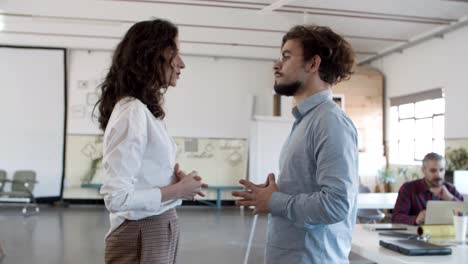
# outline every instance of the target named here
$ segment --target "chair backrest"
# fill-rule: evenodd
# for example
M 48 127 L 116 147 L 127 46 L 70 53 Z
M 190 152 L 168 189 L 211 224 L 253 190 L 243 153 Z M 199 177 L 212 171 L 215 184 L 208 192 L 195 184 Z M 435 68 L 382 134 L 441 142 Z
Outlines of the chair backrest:
M 381 211 L 377 209 L 358 209 L 357 212 L 357 216 L 360 224 L 361 223 L 377 223 L 375 222 L 385 218 L 385 214 Z M 371 193 L 370 188 L 360 183 L 359 188 L 359 193 Z
M 6 179 L 6 171 L 2 170 L 0 170 L 0 192 L 3 192 L 4 187 Z
M 369 193 L 371 192 L 369 188 L 370 187 L 368 187 L 364 185 L 360 184 L 359 187 L 359 193 Z
M 25 170 L 23 171 L 16 171 L 13 176 L 13 180 L 12 189 L 13 192 L 24 192 L 28 190 L 31 192 L 33 191 L 36 179 L 36 175 L 35 171 Z M 25 187 L 24 183 L 27 182 L 29 187 Z

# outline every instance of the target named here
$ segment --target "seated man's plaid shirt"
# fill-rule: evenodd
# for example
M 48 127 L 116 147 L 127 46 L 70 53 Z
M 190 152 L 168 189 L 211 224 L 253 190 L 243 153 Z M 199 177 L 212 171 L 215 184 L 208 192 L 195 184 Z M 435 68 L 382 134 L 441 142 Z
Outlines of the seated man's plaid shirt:
M 419 179 L 414 181 L 408 182 L 402 185 L 399 191 L 398 197 L 393 211 L 392 218 L 392 223 L 399 223 L 412 225 L 416 225 L 416 219 L 420 211 L 425 210 L 426 208 L 427 201 L 432 200 L 442 200 L 441 198 L 433 194 L 423 179 Z M 464 199 L 462 195 L 458 192 L 452 184 L 445 182 L 443 183 L 447 189 L 454 197 L 454 201 L 463 201 Z

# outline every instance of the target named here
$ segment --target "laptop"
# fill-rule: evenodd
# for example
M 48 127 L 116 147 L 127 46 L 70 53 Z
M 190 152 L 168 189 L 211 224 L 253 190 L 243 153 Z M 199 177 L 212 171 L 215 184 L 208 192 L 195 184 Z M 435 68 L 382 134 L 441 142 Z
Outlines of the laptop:
M 448 247 L 441 246 L 432 244 L 419 240 L 394 240 L 390 241 L 380 240 L 379 242 L 380 246 L 405 255 L 415 256 L 428 255 L 448 255 L 452 254 L 452 249 Z
M 444 201 L 431 200 L 427 202 L 425 220 L 424 224 L 426 225 L 449 224 L 453 224 L 453 214 L 452 210 L 468 212 L 468 202 Z
M 417 239 L 418 237 L 418 235 L 413 233 L 402 232 L 396 231 L 385 231 L 383 232 L 382 232 L 377 233 L 381 236 L 385 236 L 401 238 L 410 239 Z

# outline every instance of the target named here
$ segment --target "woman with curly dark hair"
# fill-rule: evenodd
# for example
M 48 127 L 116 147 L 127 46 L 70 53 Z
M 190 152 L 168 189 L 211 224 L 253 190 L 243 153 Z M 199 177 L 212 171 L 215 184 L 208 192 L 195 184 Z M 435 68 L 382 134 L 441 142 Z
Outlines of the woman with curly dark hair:
M 195 171 L 187 175 L 181 171 L 175 161 L 176 145 L 167 132 L 163 120 L 165 113 L 162 106 L 165 93 L 169 86 L 175 87 L 180 74 L 185 65 L 179 53 L 178 28 L 170 22 L 160 19 L 136 23 L 130 28 L 115 50 L 111 67 L 101 87 L 101 97 L 98 103 L 100 128 L 104 131 L 103 156 L 103 164 L 105 179 L 101 190 L 106 206 L 110 213 L 110 230 L 106 236 L 105 263 L 176 263 L 179 234 L 179 226 L 175 207 L 181 204 L 181 199 L 193 199 L 196 194 L 203 195 L 200 188 L 205 186 Z

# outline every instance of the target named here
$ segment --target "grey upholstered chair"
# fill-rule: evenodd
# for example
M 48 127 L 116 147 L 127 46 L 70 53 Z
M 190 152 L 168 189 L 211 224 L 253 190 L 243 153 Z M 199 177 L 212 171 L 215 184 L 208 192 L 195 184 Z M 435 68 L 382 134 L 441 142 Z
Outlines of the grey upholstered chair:
M 6 181 L 6 175 L 7 177 L 6 171 L 2 170 L 0 170 L 0 196 L 3 191 Z
M 13 180 L 6 179 L 6 172 L 4 179 L 2 183 L 11 182 L 11 191 L 7 192 L 3 190 L 4 184 L 1 185 L 0 188 L 2 200 L 6 202 L 15 202 L 24 203 L 23 207 L 22 212 L 25 216 L 40 212 L 39 211 L 39 208 L 36 202 L 33 192 L 36 182 L 36 172 L 31 170 L 20 170 L 15 172 L 13 176 Z M 28 211 L 28 207 L 34 207 L 34 211 Z M 0 171 L 0 182 L 3 176 Z
M 376 209 L 358 209 L 357 212 L 357 219 L 359 223 L 375 223 L 384 219 L 385 218 L 385 214 L 380 210 Z M 365 186 L 361 184 L 359 186 L 359 193 L 370 193 L 370 189 L 366 186 Z

